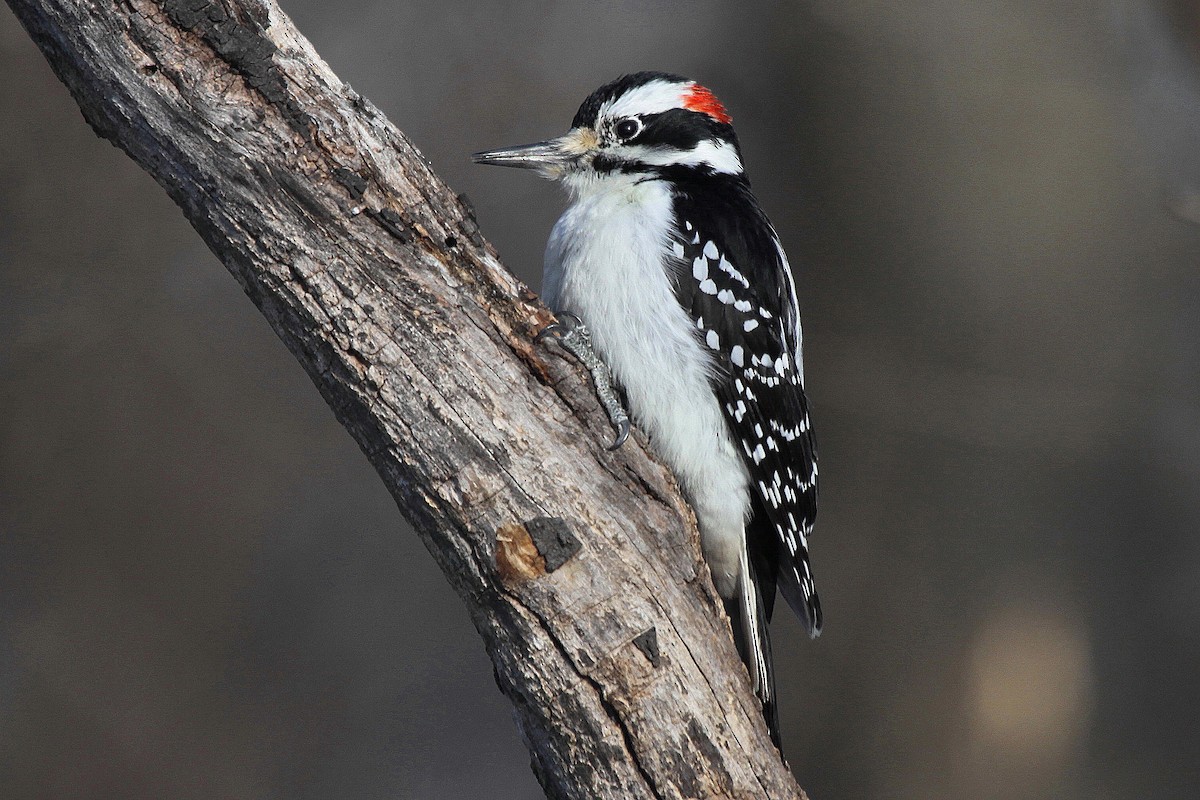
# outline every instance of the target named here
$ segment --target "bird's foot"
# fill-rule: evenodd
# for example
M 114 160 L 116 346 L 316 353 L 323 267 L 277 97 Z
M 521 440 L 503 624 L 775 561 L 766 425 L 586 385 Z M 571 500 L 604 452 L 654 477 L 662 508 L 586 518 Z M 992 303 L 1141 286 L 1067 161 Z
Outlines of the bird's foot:
M 593 348 L 590 332 L 580 318 L 572 314 L 561 314 L 559 322 L 549 325 L 538 333 L 536 338 L 538 342 L 548 337 L 553 339 L 586 367 L 591 374 L 596 393 L 617 433 L 614 442 L 608 447 L 609 451 L 618 449 L 628 438 L 630 430 L 630 420 L 614 387 L 610 370 Z

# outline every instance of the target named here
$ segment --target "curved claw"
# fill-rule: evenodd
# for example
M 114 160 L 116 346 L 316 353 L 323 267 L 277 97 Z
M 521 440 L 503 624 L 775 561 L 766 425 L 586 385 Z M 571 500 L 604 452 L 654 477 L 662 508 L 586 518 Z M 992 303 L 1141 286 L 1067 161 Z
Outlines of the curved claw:
M 536 334 L 535 341 L 540 343 L 548 337 L 553 337 L 557 339 L 562 339 L 569 336 L 577 330 L 582 324 L 580 318 L 573 314 L 565 313 L 560 316 L 560 321 L 549 324 Z
M 628 417 L 623 415 L 620 419 L 614 422 L 618 432 L 615 441 L 606 449 L 610 451 L 615 451 L 621 447 L 629 437 L 631 426 Z
M 535 335 L 535 342 L 540 343 L 549 337 L 559 337 L 563 335 L 563 326 L 559 323 L 552 323 L 545 327 Z
M 568 313 L 559 314 L 559 321 L 546 326 L 534 338 L 539 342 L 548 337 L 553 337 L 559 346 L 568 351 L 586 367 L 591 375 L 596 394 L 616 431 L 616 438 L 607 449 L 612 452 L 621 447 L 629 437 L 631 424 L 614 387 L 610 370 L 593 349 L 590 332 L 578 316 Z

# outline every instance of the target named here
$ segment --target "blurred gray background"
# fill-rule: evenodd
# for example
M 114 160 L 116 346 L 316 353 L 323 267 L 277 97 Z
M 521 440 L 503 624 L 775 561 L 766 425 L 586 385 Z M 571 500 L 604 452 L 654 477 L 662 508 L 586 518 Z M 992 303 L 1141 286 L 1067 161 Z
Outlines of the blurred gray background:
M 623 72 L 652 68 L 680 72 L 710 85 L 733 112 L 752 178 L 793 259 L 805 318 L 807 369 L 822 455 L 822 508 L 812 546 L 828 632 L 812 643 L 782 614 L 775 627 L 788 757 L 813 798 L 1200 798 L 1200 94 L 1197 71 L 1200 14 L 1195 3 L 821 0 L 811 3 L 283 2 L 332 67 L 407 133 L 454 188 L 473 197 L 482 227 L 515 272 L 537 287 L 543 241 L 563 202 L 553 187 L 525 174 L 471 166 L 469 152 L 559 134 L 590 90 Z M 291 357 L 155 183 L 91 130 L 8 11 L 0 23 L 0 798 L 539 798 L 527 757 L 467 616 L 365 461 Z

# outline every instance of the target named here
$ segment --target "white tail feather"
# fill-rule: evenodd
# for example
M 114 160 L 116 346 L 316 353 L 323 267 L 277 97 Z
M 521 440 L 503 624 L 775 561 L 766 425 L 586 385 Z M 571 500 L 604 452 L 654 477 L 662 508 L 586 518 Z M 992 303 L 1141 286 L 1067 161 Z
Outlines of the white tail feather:
M 766 639 L 766 621 L 762 618 L 763 607 L 748 559 L 747 549 L 744 545 L 740 554 L 740 571 L 738 604 L 741 617 L 740 624 L 744 654 L 755 694 L 766 704 L 772 701 L 771 693 L 773 689 L 769 661 L 770 646 Z

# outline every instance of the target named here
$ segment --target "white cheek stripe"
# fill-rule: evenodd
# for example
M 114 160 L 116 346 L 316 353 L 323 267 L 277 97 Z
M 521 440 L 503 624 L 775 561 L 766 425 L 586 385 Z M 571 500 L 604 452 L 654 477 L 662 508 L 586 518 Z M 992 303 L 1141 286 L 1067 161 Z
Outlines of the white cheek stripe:
M 658 147 L 636 146 L 627 148 L 632 159 L 644 163 L 657 166 L 683 165 L 688 166 L 706 166 L 718 173 L 737 175 L 742 173 L 743 167 L 735 147 L 727 142 L 710 139 L 699 142 L 692 150 L 681 150 L 670 147 Z

